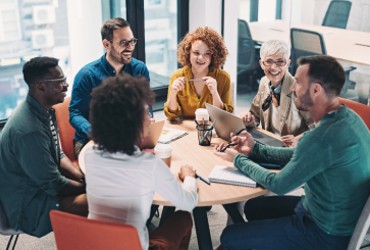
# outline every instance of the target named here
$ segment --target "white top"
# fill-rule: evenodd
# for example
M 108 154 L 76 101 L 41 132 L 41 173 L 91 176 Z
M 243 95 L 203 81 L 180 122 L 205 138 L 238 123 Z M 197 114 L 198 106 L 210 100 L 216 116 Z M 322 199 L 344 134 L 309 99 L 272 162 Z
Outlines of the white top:
M 135 226 L 138 232 L 143 249 L 148 249 L 149 243 L 149 236 L 146 226 L 146 222 L 149 217 L 154 194 L 156 192 L 161 195 L 179 209 L 187 211 L 191 211 L 196 205 L 198 201 L 197 186 L 195 178 L 191 177 L 186 177 L 183 184 L 173 175 L 163 161 L 151 154 L 145 153 L 138 150 L 131 156 L 121 153 L 116 153 L 112 154 L 100 151 L 96 149 L 91 148 L 86 150 L 84 159 L 86 168 L 87 197 L 89 209 L 89 218 L 114 222 L 120 222 Z

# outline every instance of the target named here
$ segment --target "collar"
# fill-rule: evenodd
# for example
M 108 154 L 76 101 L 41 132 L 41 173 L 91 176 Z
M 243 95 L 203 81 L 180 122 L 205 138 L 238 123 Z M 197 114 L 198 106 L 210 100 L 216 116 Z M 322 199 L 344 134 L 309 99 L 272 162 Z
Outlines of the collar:
M 50 119 L 50 115 L 53 114 L 54 114 L 54 110 L 52 107 L 50 110 L 46 110 L 35 98 L 28 94 L 26 97 L 26 102 L 30 104 L 28 105 L 31 105 L 34 111 L 35 112 L 40 116 L 43 118 L 48 119 Z M 50 111 L 51 113 L 48 112 Z

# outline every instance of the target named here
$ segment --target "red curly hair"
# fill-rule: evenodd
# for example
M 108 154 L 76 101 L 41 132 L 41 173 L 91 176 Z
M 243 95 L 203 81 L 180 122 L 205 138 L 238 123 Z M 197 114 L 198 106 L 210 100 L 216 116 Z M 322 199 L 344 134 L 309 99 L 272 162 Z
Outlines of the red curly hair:
M 195 41 L 200 40 L 204 42 L 209 48 L 212 53 L 211 58 L 211 62 L 209 66 L 209 69 L 219 68 L 224 65 L 228 51 L 226 47 L 223 39 L 221 35 L 211 28 L 206 26 L 207 27 L 199 27 L 193 32 L 188 32 L 178 46 L 177 55 L 178 62 L 183 66 L 191 66 L 190 59 L 190 54 L 192 45 Z

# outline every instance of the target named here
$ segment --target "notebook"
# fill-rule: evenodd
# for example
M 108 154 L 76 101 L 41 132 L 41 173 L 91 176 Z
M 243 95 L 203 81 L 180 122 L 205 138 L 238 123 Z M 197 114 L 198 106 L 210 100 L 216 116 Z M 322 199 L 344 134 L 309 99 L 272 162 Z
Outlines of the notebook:
M 158 142 L 163 144 L 167 144 L 171 142 L 181 138 L 188 134 L 189 133 L 183 130 L 176 129 L 165 127 L 161 132 Z
M 216 165 L 211 172 L 208 177 L 209 181 L 215 183 L 219 183 L 226 184 L 243 186 L 248 187 L 256 187 L 256 182 L 245 175 L 238 170 L 237 168 L 228 166 Z
M 151 124 L 150 123 L 149 131 L 148 135 L 143 139 L 140 145 L 140 148 L 143 149 L 150 149 L 155 147 L 160 137 L 164 123 L 165 122 L 163 119 L 162 121 L 158 121 Z
M 207 103 L 205 105 L 211 119 L 216 122 L 214 126 L 216 132 L 219 137 L 227 141 L 230 141 L 230 133 L 238 134 L 241 131 L 246 129 L 245 125 L 242 119 L 238 116 L 232 113 L 230 113 L 217 107 Z M 248 128 L 247 131 L 253 136 L 254 140 L 262 144 L 278 147 L 282 147 L 284 146 L 283 142 L 275 138 L 257 130 L 253 128 Z

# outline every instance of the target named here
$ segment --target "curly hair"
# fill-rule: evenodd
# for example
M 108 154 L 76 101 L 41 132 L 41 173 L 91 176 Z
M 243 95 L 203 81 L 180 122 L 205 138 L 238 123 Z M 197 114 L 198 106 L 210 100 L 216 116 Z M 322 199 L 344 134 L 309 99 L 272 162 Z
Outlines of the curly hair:
M 190 60 L 190 56 L 192 44 L 196 41 L 199 40 L 203 41 L 209 48 L 212 53 L 211 60 L 209 67 L 209 69 L 219 68 L 224 65 L 228 51 L 221 35 L 211 28 L 206 26 L 207 27 L 199 27 L 193 32 L 188 32 L 178 46 L 177 55 L 178 62 L 183 66 L 191 66 Z
M 133 154 L 135 150 L 135 145 L 139 145 L 143 128 L 144 116 L 149 114 L 145 106 L 152 104 L 154 97 L 154 92 L 150 90 L 148 81 L 144 78 L 136 78 L 127 74 L 120 76 L 106 78 L 101 85 L 93 90 L 90 106 L 90 117 L 91 127 L 90 138 L 98 145 L 98 149 L 112 153 L 118 152 L 125 153 L 129 155 Z

